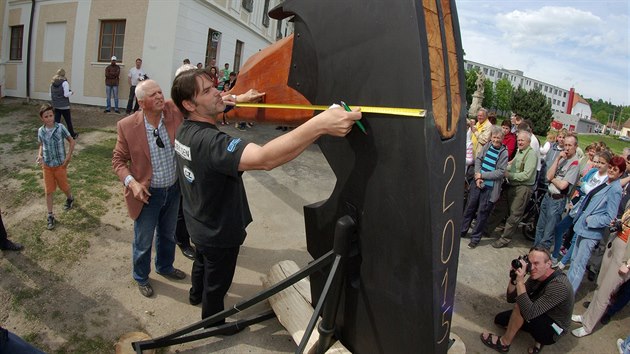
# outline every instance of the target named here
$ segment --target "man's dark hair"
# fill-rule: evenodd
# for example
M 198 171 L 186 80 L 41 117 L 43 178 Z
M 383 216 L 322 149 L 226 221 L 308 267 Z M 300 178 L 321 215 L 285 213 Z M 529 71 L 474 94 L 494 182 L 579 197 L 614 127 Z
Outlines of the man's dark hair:
M 40 118 L 42 118 L 44 113 L 47 111 L 54 111 L 54 109 L 52 105 L 48 104 L 44 104 L 40 107 L 39 114 Z
M 517 130 L 522 130 L 527 131 L 531 133 L 531 128 L 527 122 L 526 121 L 522 121 L 519 125 L 518 123 Z
M 188 100 L 196 104 L 195 97 L 199 92 L 199 88 L 197 85 L 197 77 L 205 76 L 210 80 L 211 80 L 209 72 L 203 69 L 192 69 L 183 71 L 175 77 L 171 90 L 171 97 L 173 101 L 184 116 L 187 117 L 190 112 L 186 110 L 183 105 L 183 101 Z

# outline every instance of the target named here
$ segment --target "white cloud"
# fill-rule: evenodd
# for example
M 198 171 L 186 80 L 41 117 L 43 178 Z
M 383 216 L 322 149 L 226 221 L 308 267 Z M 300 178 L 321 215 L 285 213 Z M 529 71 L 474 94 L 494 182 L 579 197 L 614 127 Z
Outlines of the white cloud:
M 585 37 L 588 41 L 599 33 L 593 33 L 593 29 L 598 29 L 602 26 L 603 22 L 600 18 L 588 12 L 569 7 L 559 7 L 545 6 L 538 10 L 532 11 L 522 11 L 516 10 L 506 14 L 499 14 L 496 19 L 496 28 L 503 32 L 503 38 L 516 48 L 521 47 L 537 47 L 541 45 L 552 45 L 569 41 L 580 43 Z

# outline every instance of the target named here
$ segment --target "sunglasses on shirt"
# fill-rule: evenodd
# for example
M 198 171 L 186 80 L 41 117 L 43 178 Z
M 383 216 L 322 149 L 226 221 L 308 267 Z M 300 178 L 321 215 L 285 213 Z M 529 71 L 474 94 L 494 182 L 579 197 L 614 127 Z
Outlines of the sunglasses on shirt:
M 156 145 L 160 148 L 164 148 L 165 146 L 162 140 L 159 135 L 158 129 L 156 127 L 153 132 L 154 137 L 156 137 L 156 141 L 155 139 Z

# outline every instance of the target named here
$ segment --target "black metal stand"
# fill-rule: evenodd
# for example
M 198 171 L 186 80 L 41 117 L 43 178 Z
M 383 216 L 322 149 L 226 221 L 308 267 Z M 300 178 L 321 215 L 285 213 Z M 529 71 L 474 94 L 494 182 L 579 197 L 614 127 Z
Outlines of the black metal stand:
M 172 345 L 185 343 L 217 335 L 233 334 L 249 326 L 276 317 L 272 310 L 241 320 L 212 327 L 206 327 L 263 301 L 327 266 L 332 265 L 321 295 L 298 348 L 295 352 L 302 354 L 311 335 L 318 318 L 323 307 L 322 320 L 318 328 L 320 338 L 314 349 L 316 353 L 323 353 L 330 347 L 335 329 L 335 321 L 343 283 L 345 276 L 343 272 L 344 260 L 348 253 L 352 236 L 356 229 L 356 224 L 352 218 L 346 215 L 337 221 L 335 232 L 334 249 L 311 263 L 303 269 L 247 300 L 241 302 L 230 308 L 167 335 L 144 341 L 133 342 L 132 346 L 137 353 L 141 354 L 143 350 L 160 348 Z M 203 328 L 205 329 L 192 334 L 192 332 Z

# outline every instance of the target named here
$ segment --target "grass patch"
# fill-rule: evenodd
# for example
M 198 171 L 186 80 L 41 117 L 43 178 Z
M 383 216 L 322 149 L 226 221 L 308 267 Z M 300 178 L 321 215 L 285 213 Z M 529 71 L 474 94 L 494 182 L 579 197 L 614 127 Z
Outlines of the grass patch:
M 625 147 L 630 147 L 630 143 L 619 140 L 617 137 L 613 137 L 605 135 L 588 135 L 578 135 L 579 142 L 579 146 L 583 149 L 591 143 L 596 142 L 602 141 L 616 154 L 620 155 Z
M 46 213 L 43 209 L 40 217 L 24 221 L 13 231 L 29 250 L 33 258 L 37 260 L 49 260 L 71 264 L 79 260 L 87 251 L 90 245 L 89 241 L 93 234 L 94 227 L 100 225 L 100 218 L 107 210 L 107 203 L 112 196 L 107 188 L 116 183 L 116 177 L 111 170 L 111 161 L 112 151 L 115 144 L 115 139 L 110 139 L 98 144 L 87 147 L 73 157 L 68 168 L 68 177 L 75 200 L 74 208 L 67 212 L 62 210 L 66 195 L 57 189 L 53 196 L 53 208 L 57 222 L 55 230 L 51 231 L 46 231 Z M 45 198 L 41 178 L 41 171 L 38 167 L 15 169 L 7 174 L 10 178 L 20 181 L 20 189 L 14 192 L 13 205 L 21 205 L 36 197 Z

